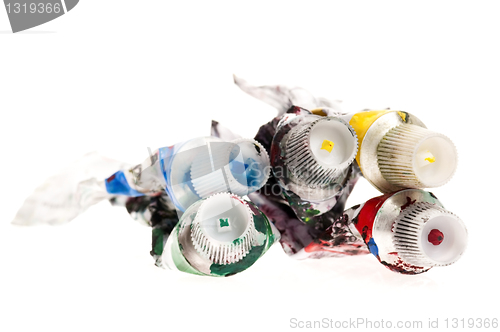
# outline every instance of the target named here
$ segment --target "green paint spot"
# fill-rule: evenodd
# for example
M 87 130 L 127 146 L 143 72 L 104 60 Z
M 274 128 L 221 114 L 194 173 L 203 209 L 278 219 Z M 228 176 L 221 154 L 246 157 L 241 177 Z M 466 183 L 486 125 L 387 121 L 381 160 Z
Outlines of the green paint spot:
M 274 233 L 271 231 L 271 233 L 269 235 L 269 243 L 273 244 L 276 240 L 275 239 Z
M 152 233 L 153 241 L 153 251 L 154 255 L 162 255 L 163 251 L 163 239 L 164 235 L 162 230 L 158 228 L 154 228 Z
M 308 215 L 312 216 L 316 215 L 320 213 L 320 211 L 315 209 L 308 209 L 305 211 Z
M 238 244 L 242 243 L 242 239 L 240 238 L 235 239 L 232 243 L 235 245 L 239 245 Z
M 235 263 L 226 265 L 212 264 L 210 268 L 211 275 L 218 276 L 230 276 L 236 274 L 245 270 L 256 262 L 267 250 L 273 242 L 268 239 L 265 234 L 272 234 L 272 231 L 269 225 L 269 221 L 264 216 L 260 215 L 254 215 L 254 221 L 255 229 L 263 235 L 265 239 L 262 245 L 257 246 L 253 247 L 245 257 L 241 260 Z
M 218 264 L 211 264 L 210 269 L 211 274 L 219 276 L 230 276 L 245 270 L 256 262 L 259 257 L 263 254 L 265 248 L 265 244 L 261 246 L 257 246 L 252 248 L 248 254 L 241 260 L 235 263 L 231 264 L 224 265 Z
M 221 219 L 223 218 L 219 219 L 221 229 L 223 227 L 227 227 L 229 226 L 229 222 L 227 218 L 225 219 Z
M 267 234 L 270 229 L 270 226 L 268 226 L 268 222 L 266 218 L 261 215 L 254 215 L 254 225 L 256 230 L 261 233 Z
M 321 213 L 320 212 L 319 210 L 309 208 L 309 209 L 304 210 L 305 214 L 306 215 L 302 217 L 302 220 L 307 223 L 311 222 L 314 220 L 313 217 Z

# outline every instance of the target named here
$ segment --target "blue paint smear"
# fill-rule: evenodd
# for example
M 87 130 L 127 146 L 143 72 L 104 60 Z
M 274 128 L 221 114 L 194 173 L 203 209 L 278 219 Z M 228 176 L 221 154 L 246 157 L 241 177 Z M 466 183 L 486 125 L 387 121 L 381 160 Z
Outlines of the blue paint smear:
M 259 165 L 255 160 L 251 158 L 247 158 L 244 163 L 234 160 L 229 163 L 230 170 L 236 180 L 241 184 L 249 187 L 250 191 L 253 191 L 256 184 L 260 183 L 265 173 L 258 167 L 249 167 L 252 165 Z
M 165 147 L 159 149 L 159 156 L 160 164 L 164 178 L 166 182 L 166 186 L 165 190 L 167 194 L 172 201 L 176 208 L 182 212 L 186 209 L 180 204 L 173 192 L 170 175 L 171 171 L 171 166 L 175 155 L 174 148 L 176 152 L 186 142 L 179 143 L 173 146 Z
M 118 171 L 110 177 L 105 180 L 105 184 L 107 192 L 111 194 L 123 195 L 133 197 L 144 196 L 144 194 L 137 191 L 131 188 L 126 179 L 125 175 L 122 171 Z
M 242 163 L 238 161 L 234 160 L 235 161 L 230 162 L 230 166 L 231 172 L 235 175 L 242 175 L 248 167 L 250 165 Z
M 373 238 L 371 238 L 367 244 L 370 251 L 374 256 L 378 257 L 379 253 L 378 252 L 378 248 Z

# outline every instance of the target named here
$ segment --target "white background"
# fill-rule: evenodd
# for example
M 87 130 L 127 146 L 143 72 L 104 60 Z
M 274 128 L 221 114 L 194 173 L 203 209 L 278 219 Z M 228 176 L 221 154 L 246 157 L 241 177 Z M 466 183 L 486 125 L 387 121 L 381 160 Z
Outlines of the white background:
M 6 12 L 0 8 L 0 142 L 2 163 L 0 245 L 0 331 L 174 331 L 199 329 L 245 331 L 290 329 L 290 319 L 307 320 L 365 318 L 372 320 L 424 320 L 439 318 L 441 328 L 445 318 L 500 318 L 498 282 L 498 144 L 500 65 L 498 1 L 430 1 L 258 2 L 238 3 L 210 1 L 196 2 L 82 0 L 69 14 L 20 34 L 11 34 Z M 301 86 L 320 96 L 343 100 L 344 111 L 389 107 L 416 114 L 428 127 L 452 138 L 459 151 L 459 166 L 455 177 L 446 185 L 433 191 L 448 208 L 462 218 L 469 229 L 469 245 L 464 257 L 454 265 L 416 276 L 398 275 L 381 266 L 373 256 L 297 261 L 288 258 L 277 244 L 249 270 L 230 278 L 206 278 L 157 269 L 150 256 L 150 230 L 135 223 L 124 210 L 101 202 L 70 223 L 60 227 L 18 228 L 9 224 L 26 196 L 47 177 L 94 149 L 114 158 L 138 164 L 147 156 L 147 147 L 155 148 L 208 134 L 212 118 L 244 136 L 253 137 L 259 126 L 274 117 L 276 110 L 240 92 L 232 83 L 233 72 L 254 84 L 281 84 Z M 377 191 L 362 181 L 348 203 L 353 205 L 377 195 Z

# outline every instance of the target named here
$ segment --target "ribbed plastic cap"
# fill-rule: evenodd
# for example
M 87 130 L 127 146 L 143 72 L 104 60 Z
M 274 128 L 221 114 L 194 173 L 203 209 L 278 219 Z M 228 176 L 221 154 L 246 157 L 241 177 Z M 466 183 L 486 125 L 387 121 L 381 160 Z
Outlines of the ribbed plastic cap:
M 399 255 L 408 263 L 416 266 L 427 267 L 450 265 L 458 260 L 464 252 L 467 242 L 467 231 L 463 222 L 454 214 L 442 208 L 430 203 L 425 202 L 422 202 L 411 205 L 401 212 L 393 227 L 393 241 Z
M 358 147 L 358 143 L 356 134 L 352 127 L 342 119 L 331 117 L 323 117 L 305 126 L 297 128 L 290 136 L 286 144 L 286 156 L 285 163 L 291 172 L 308 186 L 313 187 L 326 185 L 334 181 L 353 161 L 357 153 Z
M 193 162 L 191 169 L 191 178 L 195 191 L 201 198 L 205 198 L 216 193 L 229 191 L 237 195 L 244 196 L 261 188 L 268 180 L 270 173 L 270 166 L 269 157 L 263 146 L 258 142 L 252 139 L 241 138 L 227 143 L 210 144 L 210 149 L 209 153 L 199 155 Z
M 433 132 L 419 126 L 410 124 L 402 124 L 391 129 L 383 138 L 378 145 L 377 156 L 379 168 L 384 178 L 392 184 L 407 188 L 432 188 L 441 186 L 450 180 L 455 172 L 458 161 L 458 157 L 456 149 L 452 141 L 447 137 L 441 134 Z
M 211 261 L 212 263 L 225 265 L 237 262 L 247 255 L 256 240 L 257 232 L 254 224 L 253 215 L 247 203 L 241 198 L 233 194 L 227 193 L 220 193 L 207 198 L 201 205 L 195 217 L 191 226 L 191 239 L 196 250 L 200 254 Z

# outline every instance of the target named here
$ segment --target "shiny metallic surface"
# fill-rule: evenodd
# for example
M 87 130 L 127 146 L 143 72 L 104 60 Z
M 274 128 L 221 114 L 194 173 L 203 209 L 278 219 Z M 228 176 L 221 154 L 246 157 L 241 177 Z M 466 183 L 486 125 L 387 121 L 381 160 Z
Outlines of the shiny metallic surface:
M 397 186 L 390 183 L 385 179 L 379 169 L 377 157 L 377 150 L 379 143 L 387 132 L 391 129 L 399 125 L 404 123 L 417 125 L 426 128 L 424 124 L 416 117 L 410 113 L 393 111 L 383 115 L 374 122 L 367 131 L 360 145 L 360 165 L 359 165 L 364 177 L 374 186 L 383 193 L 388 193 L 403 189 L 403 187 Z
M 389 253 L 398 252 L 393 241 L 393 233 L 392 228 L 395 221 L 403 209 L 401 208 L 417 202 L 426 202 L 434 204 L 440 207 L 444 207 L 441 203 L 432 193 L 418 189 L 405 189 L 396 193 L 387 199 L 379 209 L 375 218 L 372 230 L 372 236 L 377 244 L 379 256 L 382 261 L 390 261 L 391 259 Z
M 293 134 L 298 128 L 308 126 L 315 122 L 324 118 L 320 116 L 304 113 L 298 115 L 292 114 L 286 114 L 278 125 L 272 143 L 270 157 L 274 176 L 282 188 L 295 194 L 304 200 L 317 203 L 329 201 L 337 196 L 342 190 L 346 183 L 351 171 L 349 166 L 350 162 L 336 170 L 335 175 L 335 179 L 328 183 L 315 186 L 310 185 L 299 176 L 289 167 L 286 154 L 288 141 Z M 342 119 L 332 118 L 332 120 L 344 123 L 352 133 L 353 137 L 357 140 L 356 133 L 348 123 Z
M 393 227 L 394 235 L 394 244 L 400 257 L 410 264 L 418 266 L 446 266 L 455 263 L 463 253 L 466 245 L 467 231 L 462 221 L 454 213 L 430 203 L 420 202 L 411 205 L 401 213 Z M 437 259 L 427 254 L 424 242 L 421 238 L 427 235 L 426 239 L 433 247 L 440 244 L 447 238 L 446 231 L 442 234 L 441 229 L 433 229 L 437 224 L 443 225 L 443 223 L 432 223 L 432 221 L 438 219 L 442 220 L 443 217 L 454 219 L 454 224 L 458 226 L 457 228 L 463 231 L 462 235 L 465 235 L 465 239 L 457 235 L 453 231 L 449 232 L 451 236 L 452 240 L 448 242 L 448 248 L 445 252 L 455 252 L 453 257 L 440 255 Z M 438 243 L 434 243 L 429 240 L 431 229 L 440 233 L 436 236 L 442 236 L 441 240 L 437 239 Z M 430 228 L 426 227 L 429 221 L 434 227 Z M 456 244 L 450 249 L 451 243 Z M 445 229 L 449 229 L 444 222 Z M 464 244 L 460 249 L 459 244 Z
M 178 240 L 179 243 L 182 247 L 182 252 L 185 258 L 189 263 L 192 267 L 200 272 L 210 275 L 210 267 L 212 263 L 209 259 L 202 256 L 197 252 L 192 241 L 191 236 L 191 226 L 195 216 L 194 215 L 190 218 L 185 218 L 185 224 L 182 225 L 183 227 L 179 229 Z

